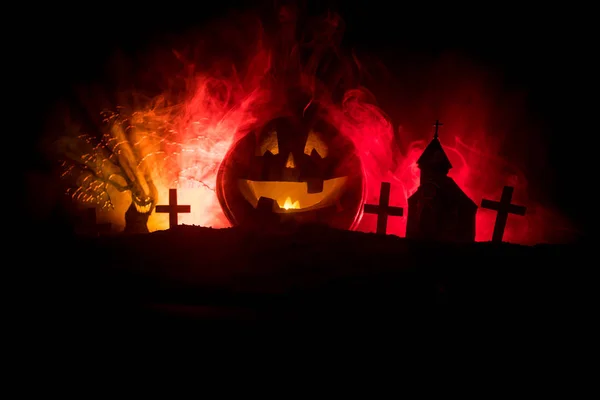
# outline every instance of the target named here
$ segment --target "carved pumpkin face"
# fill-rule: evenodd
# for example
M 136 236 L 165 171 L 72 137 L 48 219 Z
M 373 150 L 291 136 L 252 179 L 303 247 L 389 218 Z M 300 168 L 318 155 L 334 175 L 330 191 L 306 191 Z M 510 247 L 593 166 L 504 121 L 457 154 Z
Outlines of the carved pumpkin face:
M 131 188 L 132 202 L 132 206 L 134 206 L 137 212 L 141 214 L 147 214 L 148 216 L 153 212 L 156 205 L 158 195 L 157 190 L 151 178 L 147 174 L 142 181 L 137 180 L 135 185 Z
M 217 179 L 217 195 L 225 214 L 232 224 L 236 225 L 255 220 L 281 222 L 292 220 L 300 222 L 318 222 L 342 229 L 352 229 L 358 221 L 364 194 L 364 180 L 362 167 L 351 141 L 342 136 L 334 127 L 321 120 L 311 122 L 291 117 L 281 117 L 270 121 L 256 132 L 252 132 L 233 145 L 221 165 Z
M 147 195 L 142 192 L 132 192 L 132 203 L 135 207 L 138 212 L 144 214 L 149 214 L 153 211 L 154 207 L 155 199 Z

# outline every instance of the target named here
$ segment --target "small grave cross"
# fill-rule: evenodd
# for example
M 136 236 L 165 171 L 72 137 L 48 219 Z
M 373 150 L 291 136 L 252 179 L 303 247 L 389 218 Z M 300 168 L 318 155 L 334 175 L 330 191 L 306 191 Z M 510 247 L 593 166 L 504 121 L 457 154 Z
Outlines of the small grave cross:
M 156 213 L 169 213 L 169 228 L 172 228 L 178 225 L 178 213 L 191 213 L 191 205 L 178 205 L 177 200 L 177 189 L 169 189 L 169 205 L 156 205 Z
M 526 207 L 512 204 L 511 203 L 514 188 L 510 186 L 504 186 L 500 201 L 494 201 L 486 199 L 482 199 L 480 207 L 497 211 L 497 214 L 492 239 L 493 242 L 502 242 L 502 240 L 508 216 L 509 213 L 524 216 L 526 211 Z
M 364 204 L 364 213 L 376 214 L 378 216 L 377 223 L 377 234 L 386 234 L 387 228 L 387 222 L 388 216 L 403 216 L 403 208 L 399 207 L 389 206 L 390 191 L 391 187 L 389 182 L 381 182 L 379 204 Z

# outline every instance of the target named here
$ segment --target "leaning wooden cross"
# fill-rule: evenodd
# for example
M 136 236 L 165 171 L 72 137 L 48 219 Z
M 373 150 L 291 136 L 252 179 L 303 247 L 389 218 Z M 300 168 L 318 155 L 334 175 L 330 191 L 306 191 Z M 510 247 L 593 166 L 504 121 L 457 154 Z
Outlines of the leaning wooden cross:
M 169 213 L 169 228 L 172 228 L 178 225 L 178 213 L 191 213 L 191 205 L 178 205 L 177 200 L 177 189 L 169 189 L 169 205 L 157 205 L 155 211 L 158 213 Z
M 371 204 L 364 204 L 364 213 L 376 214 L 378 216 L 377 223 L 377 229 L 376 233 L 381 234 L 386 234 L 387 230 L 387 224 L 388 216 L 403 216 L 403 208 L 399 207 L 389 206 L 390 191 L 391 187 L 389 182 L 381 182 L 379 205 Z
M 480 207 L 497 211 L 496 219 L 492 238 L 492 242 L 502 242 L 503 236 L 507 221 L 508 213 L 524 216 L 526 211 L 526 207 L 512 204 L 511 203 L 514 188 L 509 186 L 504 186 L 501 198 L 499 202 L 486 199 L 482 199 Z

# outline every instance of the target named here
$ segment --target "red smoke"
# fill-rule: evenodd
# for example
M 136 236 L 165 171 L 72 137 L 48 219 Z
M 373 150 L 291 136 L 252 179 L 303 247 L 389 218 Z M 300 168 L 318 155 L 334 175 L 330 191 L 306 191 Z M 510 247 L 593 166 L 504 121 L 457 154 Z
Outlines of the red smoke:
M 420 171 L 414 164 L 433 135 L 433 123 L 437 118 L 444 124 L 439 130 L 440 140 L 453 166 L 449 174 L 478 206 L 483 198 L 499 200 L 504 185 L 515 187 L 512 203 L 527 206 L 527 216 L 509 216 L 504 237 L 505 241 L 526 244 L 569 241 L 575 233 L 569 221 L 549 205 L 541 201 L 540 191 L 530 186 L 528 171 L 538 179 L 547 177 L 543 136 L 528 112 L 525 92 L 503 87 L 503 77 L 457 54 L 446 54 L 426 63 L 419 64 L 420 72 L 408 71 L 406 77 L 399 76 L 400 81 L 415 79 L 417 87 L 391 95 L 391 107 L 399 124 L 394 133 L 396 148 L 388 177 L 379 177 L 392 182 L 392 205 L 407 206 L 406 198 L 417 189 Z M 491 239 L 497 212 L 480 208 L 477 215 L 476 241 L 486 241 Z M 406 218 L 389 218 L 390 232 L 403 236 L 406 225 Z M 365 217 L 361 229 L 375 230 L 375 217 Z M 370 190 L 371 202 L 377 201 L 378 183 L 373 182 Z
M 501 89 L 502 80 L 458 56 L 433 60 L 416 75 L 411 67 L 379 74 L 369 70 L 371 63 L 362 60 L 358 53 L 346 55 L 340 46 L 344 22 L 335 14 L 308 19 L 303 35 L 295 36 L 297 20 L 292 8 L 281 8 L 277 29 L 269 30 L 255 20 L 239 17 L 221 20 L 201 32 L 191 32 L 165 48 L 158 46 L 144 59 L 124 70 L 123 58 L 119 56 L 115 94 L 100 95 L 97 89 L 83 88 L 90 94 L 84 108 L 93 115 L 108 107 L 136 122 L 140 137 L 160 137 L 153 148 L 147 150 L 146 161 L 152 165 L 161 203 L 167 200 L 167 188 L 178 187 L 180 204 L 192 204 L 192 214 L 180 214 L 180 223 L 221 227 L 228 226 L 214 194 L 216 171 L 228 148 L 236 139 L 278 112 L 285 92 L 292 86 L 308 94 L 307 107 L 312 101 L 325 107 L 342 132 L 354 141 L 362 159 L 367 179 L 367 203 L 378 203 L 380 182 L 384 180 L 392 183 L 390 204 L 407 208 L 407 199 L 418 187 L 418 170 L 414 163 L 433 135 L 432 123 L 437 119 L 441 120 L 440 139 L 453 165 L 450 175 L 478 206 L 483 198 L 499 200 L 503 185 L 515 186 L 513 202 L 527 207 L 526 217 L 510 216 L 504 237 L 506 241 L 525 244 L 570 240 L 569 224 L 560 215 L 531 195 L 525 163 L 514 162 L 529 157 L 543 163 L 542 147 L 531 147 L 523 138 L 536 136 L 535 127 L 522 124 L 527 111 L 522 93 L 510 93 Z M 491 240 L 495 211 L 479 209 L 477 220 L 477 241 Z M 389 217 L 388 233 L 405 236 L 406 217 Z M 120 224 L 129 200 L 124 197 L 114 213 L 107 211 L 106 218 Z M 168 216 L 154 214 L 149 223 L 151 230 L 166 228 Z M 364 231 L 375 231 L 376 216 L 364 215 L 358 229 Z M 93 98 L 103 98 L 103 104 L 93 102 Z M 399 90 L 391 84 L 401 82 Z

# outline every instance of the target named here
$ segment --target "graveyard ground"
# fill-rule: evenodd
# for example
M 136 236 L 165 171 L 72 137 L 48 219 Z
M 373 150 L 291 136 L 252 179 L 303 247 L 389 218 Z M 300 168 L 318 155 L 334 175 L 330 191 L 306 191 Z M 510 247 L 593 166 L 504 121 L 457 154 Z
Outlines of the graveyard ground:
M 351 347 L 389 343 L 445 343 L 457 352 L 484 346 L 500 353 L 512 349 L 536 349 L 547 358 L 576 342 L 586 323 L 586 286 L 591 265 L 582 244 L 524 246 L 509 244 L 478 243 L 464 244 L 420 243 L 396 237 L 307 226 L 287 233 L 253 232 L 238 228 L 214 229 L 181 225 L 175 229 L 142 235 L 119 235 L 93 238 L 53 235 L 25 237 L 29 246 L 18 265 L 28 265 L 25 287 L 19 290 L 30 342 L 62 351 L 114 340 L 121 344 L 146 342 L 154 348 L 164 343 L 205 342 L 249 343 L 289 343 L 329 337 L 329 343 L 350 343 Z

